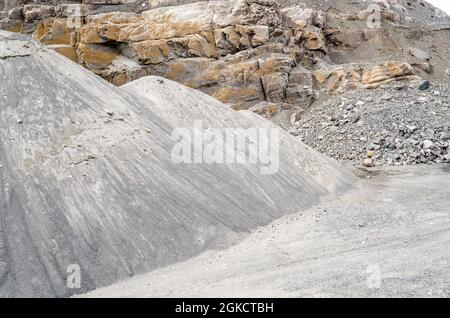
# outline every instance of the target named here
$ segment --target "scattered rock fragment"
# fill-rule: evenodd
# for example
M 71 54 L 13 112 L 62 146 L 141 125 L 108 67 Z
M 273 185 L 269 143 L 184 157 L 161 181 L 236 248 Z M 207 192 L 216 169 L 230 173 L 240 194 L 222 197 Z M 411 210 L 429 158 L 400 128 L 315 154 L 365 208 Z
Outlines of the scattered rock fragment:
M 434 143 L 432 141 L 428 140 L 424 140 L 423 143 L 423 148 L 426 149 L 430 149 L 434 147 Z
M 410 48 L 409 51 L 410 54 L 414 57 L 420 60 L 426 61 L 430 59 L 431 58 L 429 54 L 426 52 L 420 49 L 416 48 Z
M 298 136 L 300 134 L 299 130 L 295 128 L 291 128 L 289 131 L 289 135 L 290 134 L 293 136 Z
M 441 140 L 445 142 L 446 141 L 450 141 L 450 131 L 442 133 L 440 139 L 441 137 Z
M 422 80 L 424 81 L 420 82 L 418 89 L 422 91 L 428 90 L 428 89 L 430 85 L 430 84 L 428 80 Z
M 295 123 L 294 127 L 300 131 L 299 137 L 309 145 L 319 151 L 340 161 L 359 166 L 364 158 L 372 159 L 378 166 L 389 165 L 401 165 L 428 164 L 448 162 L 445 158 L 449 151 L 450 135 L 450 92 L 447 84 L 429 84 L 432 89 L 421 91 L 417 90 L 418 82 L 398 90 L 394 87 L 387 87 L 376 90 L 357 90 L 341 96 L 344 102 L 340 99 L 331 99 L 320 106 L 314 107 Z M 357 105 L 359 119 L 357 123 L 347 119 L 352 118 L 354 110 L 346 105 Z M 380 98 L 385 95 L 390 95 L 394 98 Z M 439 91 L 440 95 L 435 95 L 434 91 Z M 363 104 L 357 101 L 370 101 Z M 316 138 L 323 135 L 323 139 Z
M 362 164 L 364 165 L 362 166 L 369 167 L 375 167 L 375 163 L 374 163 L 373 159 L 369 158 L 365 159 L 364 159 Z

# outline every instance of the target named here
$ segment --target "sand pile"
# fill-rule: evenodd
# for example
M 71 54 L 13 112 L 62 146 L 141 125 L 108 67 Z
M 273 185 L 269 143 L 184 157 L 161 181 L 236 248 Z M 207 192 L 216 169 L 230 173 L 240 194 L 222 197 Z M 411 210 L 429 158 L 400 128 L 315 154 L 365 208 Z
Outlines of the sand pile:
M 175 164 L 171 156 L 175 142 L 171 137 L 172 132 L 181 126 L 191 126 L 196 118 L 202 118 L 206 127 L 251 127 L 276 128 L 263 119 L 251 113 L 237 113 L 206 95 L 165 80 L 152 78 L 125 88 L 114 87 L 83 68 L 21 35 L 0 31 L 0 296 L 67 296 L 110 284 L 129 276 L 191 257 L 207 249 L 229 245 L 240 237 L 280 216 L 297 212 L 319 202 L 320 197 L 344 191 L 353 184 L 353 177 L 334 163 L 280 130 L 279 171 L 273 174 L 262 174 L 259 166 L 252 164 Z M 67 270 L 74 264 L 81 268 L 81 289 L 69 289 L 66 284 Z

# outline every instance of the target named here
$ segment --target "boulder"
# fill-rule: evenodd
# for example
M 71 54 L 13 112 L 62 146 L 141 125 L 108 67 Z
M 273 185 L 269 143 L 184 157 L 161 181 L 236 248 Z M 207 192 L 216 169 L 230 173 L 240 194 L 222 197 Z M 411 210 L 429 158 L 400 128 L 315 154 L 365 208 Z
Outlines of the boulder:
M 422 61 L 428 61 L 431 57 L 427 52 L 417 48 L 410 48 L 409 51 L 410 55 Z
M 361 80 L 365 88 L 374 88 L 378 87 L 382 84 L 387 83 L 394 81 L 402 80 L 406 79 L 410 76 L 415 75 L 415 71 L 409 63 L 401 62 L 389 61 L 364 70 L 363 71 Z
M 339 93 L 358 88 L 363 88 L 372 89 L 377 88 L 382 85 L 390 83 L 394 81 L 409 80 L 417 79 L 413 67 L 407 63 L 403 62 L 390 61 L 388 62 L 373 65 L 369 64 L 358 64 L 338 66 L 332 66 L 328 68 L 323 68 L 314 72 L 314 77 L 317 83 L 327 89 L 329 93 L 335 92 Z

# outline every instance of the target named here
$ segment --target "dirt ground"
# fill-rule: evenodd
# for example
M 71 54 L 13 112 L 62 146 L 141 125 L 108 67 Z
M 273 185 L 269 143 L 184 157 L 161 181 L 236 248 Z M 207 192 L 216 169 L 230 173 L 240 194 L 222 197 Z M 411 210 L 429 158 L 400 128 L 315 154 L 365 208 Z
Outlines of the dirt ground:
M 397 168 L 385 168 L 363 176 L 357 189 L 336 200 L 330 200 L 303 213 L 283 218 L 266 227 L 259 229 L 238 245 L 225 250 L 208 252 L 188 261 L 138 276 L 112 286 L 91 292 L 84 297 L 329 297 L 450 297 L 450 289 L 450 166 L 444 165 Z

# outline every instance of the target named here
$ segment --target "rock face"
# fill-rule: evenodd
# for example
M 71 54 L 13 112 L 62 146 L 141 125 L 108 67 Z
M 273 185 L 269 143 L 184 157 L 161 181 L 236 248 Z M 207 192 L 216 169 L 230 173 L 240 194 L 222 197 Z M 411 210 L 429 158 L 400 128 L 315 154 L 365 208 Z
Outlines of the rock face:
M 69 60 L 21 35 L 0 31 L 0 296 L 66 296 L 113 283 L 128 276 L 185 259 L 208 249 L 228 245 L 238 237 L 283 215 L 296 212 L 318 202 L 321 196 L 344 191 L 354 183 L 353 177 L 335 163 L 291 137 L 271 123 L 250 112 L 236 112 L 208 95 L 161 78 L 145 78 L 121 88 L 113 86 Z M 170 137 L 175 128 L 191 126 L 196 119 L 201 119 L 205 128 L 259 127 L 280 130 L 279 171 L 275 174 L 262 174 L 257 164 L 176 164 L 170 155 L 176 142 Z M 81 270 L 81 289 L 69 289 L 66 280 L 74 264 Z
M 323 32 L 313 24 L 313 20 L 304 22 L 296 31 L 296 40 L 289 34 L 293 30 L 283 25 L 283 16 L 276 1 L 225 1 L 201 2 L 175 7 L 168 7 L 150 10 L 140 15 L 132 15 L 112 14 L 90 19 L 87 24 L 80 29 L 80 62 L 116 84 L 120 85 L 147 74 L 156 74 L 180 82 L 187 86 L 201 90 L 238 110 L 259 107 L 261 102 L 272 104 L 274 112 L 265 112 L 270 117 L 285 109 L 293 108 L 293 105 L 308 106 L 314 98 L 311 73 L 303 67 L 300 62 L 304 52 L 298 43 L 304 39 L 303 47 L 309 50 L 325 50 Z M 117 56 L 123 56 L 136 66 L 132 71 L 115 66 L 113 55 L 107 55 L 105 61 L 98 61 L 96 52 L 105 50 L 104 42 L 108 44 L 108 53 L 112 42 Z
M 9 4 L 7 17 L 0 22 L 0 27 L 9 31 L 26 33 L 72 60 L 77 62 L 116 85 L 121 85 L 147 75 L 159 75 L 205 92 L 237 110 L 250 109 L 286 127 L 291 123 L 321 95 L 321 91 L 333 94 L 360 87 L 374 88 L 392 81 L 410 79 L 416 74 L 431 73 L 433 56 L 419 47 L 413 47 L 393 60 L 391 52 L 399 47 L 386 48 L 386 26 L 393 23 L 407 23 L 412 4 L 407 6 L 396 1 L 377 1 L 383 21 L 381 29 L 370 29 L 367 24 L 369 12 L 366 6 L 351 4 L 347 1 L 334 1 L 326 6 L 310 1 L 240 0 L 202 2 L 175 0 L 135 1 L 86 1 L 77 1 L 17 1 Z M 342 55 L 360 54 L 364 50 L 365 60 L 357 63 L 343 61 Z M 363 47 L 379 45 L 383 44 L 386 57 L 380 59 L 379 52 L 368 51 Z M 335 9 L 347 8 L 345 15 Z M 416 60 L 425 55 L 430 58 Z
M 354 64 L 339 66 L 317 70 L 314 74 L 316 80 L 319 84 L 327 89 L 329 93 L 337 92 L 344 93 L 354 89 L 363 88 L 372 89 L 391 82 L 405 80 L 413 80 L 419 77 L 414 76 L 415 72 L 412 66 L 407 63 L 400 63 L 393 61 L 389 61 L 374 66 L 359 64 Z

